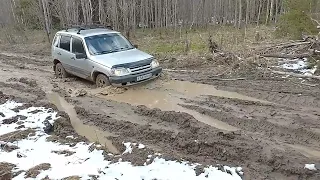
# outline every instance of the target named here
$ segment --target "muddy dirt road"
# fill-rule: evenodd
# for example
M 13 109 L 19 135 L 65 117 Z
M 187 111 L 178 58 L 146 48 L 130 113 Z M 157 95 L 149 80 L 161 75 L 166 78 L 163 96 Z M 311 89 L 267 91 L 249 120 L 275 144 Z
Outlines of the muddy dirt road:
M 106 146 L 109 151 L 116 154 L 124 151 L 122 143 L 130 141 L 144 144 L 153 151 L 161 153 L 170 159 L 181 159 L 204 164 L 222 164 L 244 167 L 245 179 L 320 179 L 320 172 L 304 169 L 304 164 L 313 163 L 320 163 L 320 89 L 319 82 L 311 81 L 315 86 L 301 84 L 301 79 L 272 74 L 254 69 L 249 69 L 245 72 L 220 78 L 245 78 L 229 80 L 216 79 L 215 66 L 194 66 L 194 71 L 176 71 L 166 72 L 160 79 L 139 85 L 125 88 L 112 88 L 98 89 L 90 82 L 73 77 L 65 79 L 55 79 L 49 56 L 35 56 L 0 52 L 0 89 L 3 93 L 36 102 L 49 102 L 55 105 L 58 109 L 67 113 L 76 132 L 92 141 L 98 141 Z M 137 164 L 141 163 L 136 155 L 128 155 L 123 159 L 128 158 Z M 174 63 L 164 63 L 164 67 L 173 67 Z

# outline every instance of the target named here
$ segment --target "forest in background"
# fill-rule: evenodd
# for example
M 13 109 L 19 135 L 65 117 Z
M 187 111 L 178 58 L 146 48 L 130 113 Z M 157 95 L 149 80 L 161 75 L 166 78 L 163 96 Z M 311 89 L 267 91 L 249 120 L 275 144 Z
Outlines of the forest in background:
M 134 32 L 139 28 L 147 28 L 170 29 L 178 30 L 182 28 L 192 29 L 193 28 L 206 27 L 210 25 L 231 26 L 238 28 L 243 28 L 249 25 L 264 25 L 277 24 L 281 28 L 291 27 L 286 30 L 282 29 L 283 36 L 289 33 L 296 35 L 302 32 L 311 33 L 316 33 L 315 28 L 320 19 L 320 0 L 0 0 L 0 25 L 4 26 L 13 25 L 30 29 L 45 29 L 49 34 L 52 29 L 60 29 L 68 25 L 90 24 L 97 23 L 113 26 L 115 29 L 127 32 Z M 296 32 L 286 32 L 291 30 L 292 28 Z

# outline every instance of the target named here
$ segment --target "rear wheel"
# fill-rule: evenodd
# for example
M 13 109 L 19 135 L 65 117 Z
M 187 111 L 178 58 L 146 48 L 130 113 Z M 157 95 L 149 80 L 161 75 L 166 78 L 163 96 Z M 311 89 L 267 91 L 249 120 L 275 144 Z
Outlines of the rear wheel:
M 106 87 L 111 85 L 111 84 L 108 77 L 107 76 L 103 74 L 99 74 L 96 79 L 96 83 L 97 87 L 101 88 Z
M 56 77 L 60 78 L 64 78 L 68 77 L 68 74 L 65 70 L 61 63 L 57 63 L 55 67 L 55 73 Z

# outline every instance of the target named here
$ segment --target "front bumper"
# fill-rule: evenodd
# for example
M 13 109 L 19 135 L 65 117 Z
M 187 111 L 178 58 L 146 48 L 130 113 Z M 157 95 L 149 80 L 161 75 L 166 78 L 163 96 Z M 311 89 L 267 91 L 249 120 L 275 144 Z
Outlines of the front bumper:
M 150 71 L 144 73 L 133 75 L 129 75 L 117 77 L 118 76 L 110 77 L 109 76 L 110 83 L 114 84 L 118 84 L 131 83 L 133 84 L 145 81 L 152 79 L 156 76 L 159 76 L 162 71 L 162 68 L 160 67 L 153 69 Z M 137 81 L 137 77 L 145 75 L 147 75 L 148 74 L 152 74 L 152 76 L 150 78 L 139 81 Z

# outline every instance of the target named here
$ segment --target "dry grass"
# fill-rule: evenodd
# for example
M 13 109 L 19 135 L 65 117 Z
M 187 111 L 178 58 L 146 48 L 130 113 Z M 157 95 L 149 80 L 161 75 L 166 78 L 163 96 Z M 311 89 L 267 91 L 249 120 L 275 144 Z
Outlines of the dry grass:
M 205 55 L 203 54 L 209 53 L 208 44 L 209 35 L 211 34 L 213 39 L 218 45 L 220 49 L 224 51 L 233 52 L 239 54 L 245 54 L 249 52 L 252 47 L 258 46 L 262 44 L 279 43 L 288 40 L 284 39 L 275 39 L 274 34 L 274 28 L 270 27 L 263 26 L 259 27 L 249 27 L 245 29 L 238 29 L 233 27 L 223 26 L 218 26 L 202 29 L 188 30 L 187 38 L 190 42 L 190 52 L 187 54 Z M 152 54 L 160 55 L 176 55 L 185 54 L 184 50 L 186 45 L 186 30 L 182 30 L 181 38 L 179 31 L 177 32 L 166 30 L 151 31 L 149 30 L 138 30 L 136 34 L 132 41 L 140 46 L 141 49 L 146 51 Z M 256 42 L 255 36 L 257 32 L 259 32 L 260 40 Z
M 216 42 L 221 50 L 243 54 L 250 52 L 251 47 L 259 46 L 261 44 L 265 44 L 283 42 L 283 39 L 277 39 L 273 36 L 274 28 L 265 26 L 257 27 L 249 27 L 245 29 L 238 29 L 233 27 L 223 26 L 214 26 L 206 28 L 201 28 L 189 30 L 190 29 L 182 29 L 180 35 L 180 31 L 178 28 L 176 31 L 172 30 L 158 29 L 157 30 L 151 29 L 138 29 L 130 40 L 135 44 L 139 45 L 140 49 L 149 53 L 162 57 L 182 55 L 185 56 L 186 40 L 187 38 L 190 43 L 190 49 L 186 56 L 193 56 L 204 55 L 209 53 L 208 44 L 208 39 L 210 34 L 212 35 L 212 39 Z M 24 53 L 30 53 L 36 55 L 50 55 L 50 44 L 49 44 L 45 34 L 42 30 L 32 30 L 20 29 L 9 27 L 0 29 L 0 49 L 7 51 L 12 51 Z M 262 40 L 256 41 L 255 39 L 256 32 L 258 32 Z M 187 37 L 186 35 L 186 31 L 188 31 Z
M 36 55 L 49 55 L 50 51 L 50 45 L 47 38 L 45 33 L 43 31 L 39 30 L 18 29 L 13 27 L 6 27 L 4 28 L 0 28 L 0 50 L 23 53 L 28 53 Z

